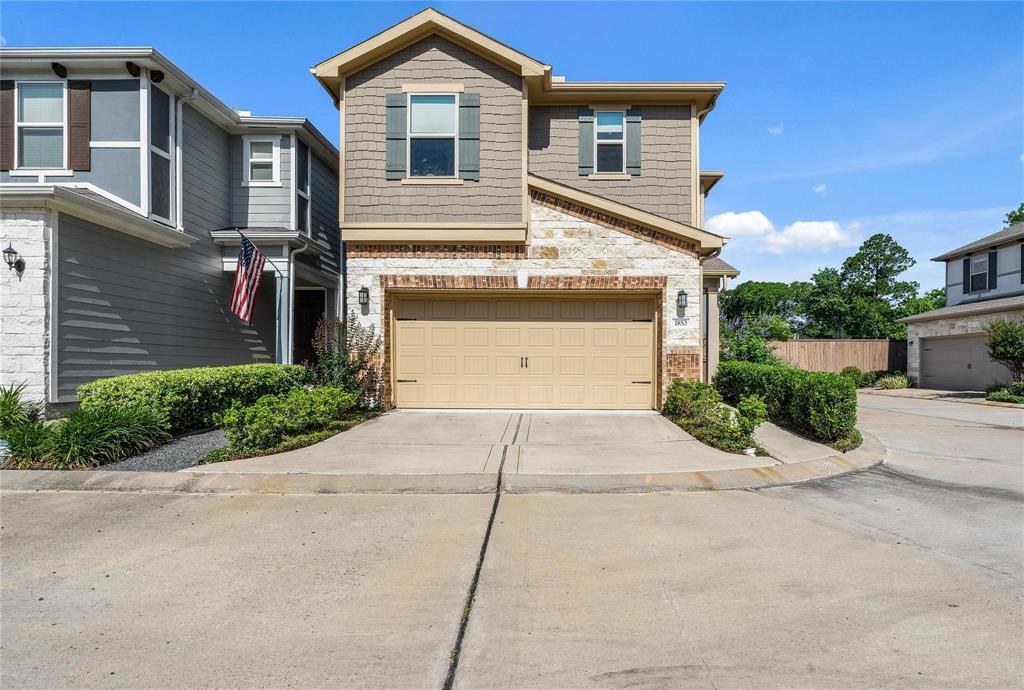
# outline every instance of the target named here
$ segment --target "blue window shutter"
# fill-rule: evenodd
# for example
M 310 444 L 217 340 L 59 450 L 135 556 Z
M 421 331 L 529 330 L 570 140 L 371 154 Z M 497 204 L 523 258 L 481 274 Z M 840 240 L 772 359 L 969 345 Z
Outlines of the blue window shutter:
M 459 98 L 459 149 L 458 172 L 460 178 L 466 180 L 480 180 L 480 97 L 478 93 L 463 93 Z
M 642 114 L 640 108 L 632 108 L 626 111 L 626 130 L 625 135 L 626 157 L 626 171 L 628 175 L 637 176 L 641 175 L 641 146 Z
M 407 124 L 407 109 L 406 94 L 401 92 L 386 93 L 386 180 L 400 180 L 406 176 L 407 146 L 406 130 Z
M 578 162 L 578 172 L 581 176 L 594 174 L 595 166 L 594 157 L 595 117 L 592 109 L 581 106 L 578 110 L 579 131 Z
M 994 290 L 997 286 L 997 277 L 998 271 L 997 258 L 998 254 L 997 251 L 991 251 L 988 255 L 988 290 Z
M 962 264 L 963 266 L 963 274 L 962 293 L 967 295 L 970 291 L 970 258 L 969 256 L 963 260 Z

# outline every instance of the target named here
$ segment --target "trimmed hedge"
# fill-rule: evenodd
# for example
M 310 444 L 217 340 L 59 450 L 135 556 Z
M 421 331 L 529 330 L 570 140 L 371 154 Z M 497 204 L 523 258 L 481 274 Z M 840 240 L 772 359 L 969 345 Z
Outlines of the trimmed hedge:
M 727 452 L 743 453 L 749 448 L 759 449 L 751 434 L 765 420 L 766 412 L 764 403 L 756 396 L 746 396 L 739 403 L 735 414 L 722 404 L 722 397 L 713 387 L 705 383 L 676 381 L 668 388 L 663 413 L 674 422 L 703 443 Z
M 345 415 L 357 405 L 359 394 L 339 387 L 323 387 L 310 390 L 299 388 L 284 394 L 263 396 L 248 407 L 238 401 L 222 414 L 218 415 L 218 423 L 223 429 L 232 449 L 244 453 L 249 453 L 268 449 L 280 445 L 286 438 L 310 432 L 326 430 L 335 424 L 344 420 Z
M 300 365 L 252 364 L 226 367 L 209 367 L 148 372 L 97 380 L 80 386 L 77 393 L 82 408 L 87 409 L 114 406 L 146 405 L 166 417 L 168 431 L 175 433 L 212 427 L 215 423 L 215 415 L 227 409 L 236 402 L 249 404 L 266 395 L 283 393 L 302 385 L 307 375 L 306 369 Z
M 806 371 L 790 367 L 734 361 L 721 362 L 713 383 L 728 404 L 736 405 L 746 396 L 757 395 L 766 403 L 768 420 L 816 440 L 831 444 L 848 439 L 855 431 L 857 405 L 856 388 L 849 379 L 837 374 Z

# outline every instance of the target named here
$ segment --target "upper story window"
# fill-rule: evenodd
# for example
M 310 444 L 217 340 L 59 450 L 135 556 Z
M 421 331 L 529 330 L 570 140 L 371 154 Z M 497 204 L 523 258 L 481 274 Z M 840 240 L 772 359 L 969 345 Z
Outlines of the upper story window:
M 173 186 L 174 102 L 170 95 L 154 85 L 150 89 L 149 137 L 150 151 L 150 211 L 153 216 L 170 223 L 172 214 Z
M 596 111 L 595 141 L 595 160 L 597 173 L 617 173 L 621 174 L 625 172 L 625 113 L 621 111 Z
M 280 186 L 280 136 L 244 136 L 243 141 L 243 186 Z
M 308 146 L 296 137 L 296 223 L 297 229 L 308 234 L 311 226 L 311 158 Z
M 17 167 L 24 169 L 65 169 L 66 133 L 65 83 L 56 81 L 44 82 L 20 82 L 17 86 L 16 130 Z
M 970 257 L 970 292 L 980 292 L 988 289 L 988 275 L 989 261 L 987 255 Z
M 408 169 L 410 177 L 455 177 L 456 173 L 458 130 L 458 103 L 456 94 L 410 94 L 408 112 Z

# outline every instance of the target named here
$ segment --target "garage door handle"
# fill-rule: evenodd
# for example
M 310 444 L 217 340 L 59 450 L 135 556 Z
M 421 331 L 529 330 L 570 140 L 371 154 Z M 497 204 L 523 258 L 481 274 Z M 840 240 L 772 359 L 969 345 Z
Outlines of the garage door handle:
M 398 379 L 397 378 L 396 383 L 414 383 L 418 382 L 418 380 L 412 379 Z
M 639 381 L 635 380 L 631 382 L 634 384 L 651 384 L 650 380 L 643 381 Z

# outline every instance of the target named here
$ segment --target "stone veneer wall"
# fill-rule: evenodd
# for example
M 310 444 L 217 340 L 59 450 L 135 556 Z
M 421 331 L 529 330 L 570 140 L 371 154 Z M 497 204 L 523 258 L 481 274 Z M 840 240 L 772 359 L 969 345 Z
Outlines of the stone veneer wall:
M 347 245 L 347 301 L 363 322 L 385 333 L 384 317 L 392 289 L 634 290 L 661 293 L 660 374 L 662 389 L 673 379 L 699 380 L 701 375 L 700 338 L 700 269 L 696 246 L 684 240 L 628 223 L 536 192 L 531 195 L 531 243 L 527 246 L 489 245 Z M 682 288 L 691 297 L 685 316 L 678 313 L 675 294 Z M 358 307 L 358 291 L 365 286 L 369 291 L 369 306 Z
M 917 322 L 907 324 L 908 332 L 907 374 L 920 381 L 921 342 L 922 338 L 960 335 L 981 334 L 985 325 L 998 319 L 1024 320 L 1024 310 L 1012 310 L 983 314 L 979 314 Z
M 37 209 L 6 208 L 0 214 L 0 241 L 5 249 L 9 243 L 27 263 L 24 273 L 19 279 L 18 274 L 0 262 L 0 386 L 24 384 L 26 398 L 42 402 L 47 401 L 49 382 L 49 306 L 48 302 L 50 271 L 48 250 L 52 218 L 50 212 Z

